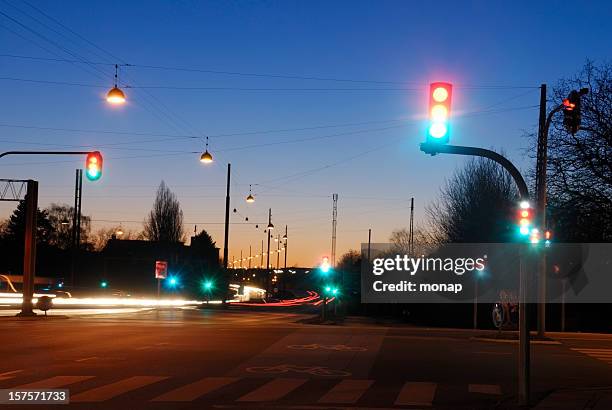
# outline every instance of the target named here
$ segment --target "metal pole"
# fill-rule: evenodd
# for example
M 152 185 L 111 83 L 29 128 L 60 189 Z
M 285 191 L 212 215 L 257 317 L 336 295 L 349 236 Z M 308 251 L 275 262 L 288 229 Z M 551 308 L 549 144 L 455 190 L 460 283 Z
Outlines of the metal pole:
M 508 159 L 497 153 L 491 150 L 475 147 L 458 146 L 445 144 L 429 143 L 420 143 L 420 149 L 427 154 L 435 155 L 441 153 L 461 155 L 476 156 L 488 158 L 496 162 L 505 168 L 510 173 L 516 184 L 522 199 L 529 199 L 529 191 L 524 179 L 516 167 Z
M 266 257 L 267 262 L 266 267 L 267 271 L 266 288 L 269 293 L 271 290 L 271 285 L 270 280 L 271 282 L 270 261 L 270 241 L 271 233 L 269 228 L 266 228 L 267 236 L 267 259 Z M 269 222 L 268 226 L 272 225 L 271 224 L 271 207 L 269 210 Z
M 288 228 L 286 224 L 285 234 L 284 253 L 284 269 L 286 270 L 287 266 L 287 262 L 288 244 L 288 238 L 287 233 L 288 235 Z
M 371 252 L 371 227 L 368 231 L 368 242 L 367 259 L 368 263 L 370 262 Z
M 546 101 L 547 95 L 546 88 L 546 84 L 541 85 L 538 139 L 536 173 L 536 185 L 538 226 L 543 234 L 546 229 L 546 185 L 547 163 L 547 144 L 548 130 L 546 126 Z M 546 252 L 540 252 L 538 260 L 538 293 L 537 316 L 537 333 L 538 337 L 544 337 L 545 333 L 546 324 Z
M 277 237 L 277 265 L 276 267 L 278 271 L 280 264 L 280 234 L 278 234 Z
M 565 311 L 566 306 L 565 305 L 565 300 L 566 296 L 565 295 L 566 291 L 567 281 L 566 279 L 562 279 L 562 285 L 561 306 L 561 331 L 564 332 L 565 330 L 565 320 L 566 316 Z
M 252 250 L 252 247 L 253 246 L 249 245 L 249 251 L 248 266 L 249 271 L 251 268 Z
M 414 256 L 414 197 L 411 198 L 410 214 L 409 235 L 409 252 L 411 256 Z
M 31 180 L 27 180 L 27 191 L 25 199 L 26 203 L 26 222 L 24 240 L 23 278 L 23 287 L 22 308 L 18 316 L 34 316 L 32 300 L 34 291 L 34 285 L 36 258 L 36 244 L 37 216 L 38 182 Z
M 73 216 L 71 238 L 71 262 L 70 281 L 70 285 L 72 289 L 74 286 L 75 269 L 76 259 L 76 233 L 78 222 L 78 207 L 79 185 L 79 169 L 76 169 L 75 176 L 75 188 L 74 199 Z
M 225 216 L 224 239 L 223 264 L 225 270 L 227 270 L 228 262 L 228 256 L 229 234 L 229 221 L 230 199 L 230 185 L 231 165 L 232 164 L 228 163 L 227 174 L 227 184 L 226 199 Z
M 518 371 L 519 397 L 519 405 L 524 406 L 529 406 L 530 390 L 530 340 L 527 307 L 528 274 L 526 270 L 527 265 L 526 260 L 525 244 L 519 244 L 519 312 L 519 367 Z
M 477 317 L 478 313 L 478 274 L 476 270 L 475 270 L 473 274 L 474 274 L 474 296 L 473 317 L 473 329 L 477 329 L 478 327 Z

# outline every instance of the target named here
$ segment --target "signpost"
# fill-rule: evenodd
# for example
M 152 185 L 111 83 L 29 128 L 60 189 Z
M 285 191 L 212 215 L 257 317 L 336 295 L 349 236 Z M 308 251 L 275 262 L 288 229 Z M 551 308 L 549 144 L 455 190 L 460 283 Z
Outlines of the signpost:
M 168 265 L 167 261 L 156 261 L 155 266 L 155 277 L 157 280 L 157 297 L 159 298 L 160 296 L 161 280 L 167 278 L 167 269 Z

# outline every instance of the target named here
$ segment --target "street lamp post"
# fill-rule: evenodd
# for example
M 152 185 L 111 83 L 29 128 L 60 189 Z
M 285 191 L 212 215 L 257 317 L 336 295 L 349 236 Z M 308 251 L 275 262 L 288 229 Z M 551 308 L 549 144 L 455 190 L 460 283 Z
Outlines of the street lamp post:
M 283 237 L 284 241 L 284 267 L 285 271 L 287 267 L 287 252 L 288 254 L 287 247 L 288 240 L 287 231 L 287 224 L 286 226 L 285 233 Z
M 269 221 L 268 225 L 266 229 L 267 235 L 267 253 L 266 258 L 267 262 L 266 264 L 267 274 L 266 287 L 267 292 L 271 292 L 271 286 L 270 279 L 271 281 L 270 262 L 270 241 L 272 234 L 271 235 L 271 230 L 273 230 L 274 226 L 271 221 L 271 207 L 269 210 Z
M 231 165 L 232 164 L 228 163 L 227 174 L 226 202 L 225 213 L 224 239 L 224 246 L 223 261 L 224 269 L 227 270 L 228 262 L 228 254 L 229 232 L 229 221 L 230 199 L 230 187 L 231 169 Z

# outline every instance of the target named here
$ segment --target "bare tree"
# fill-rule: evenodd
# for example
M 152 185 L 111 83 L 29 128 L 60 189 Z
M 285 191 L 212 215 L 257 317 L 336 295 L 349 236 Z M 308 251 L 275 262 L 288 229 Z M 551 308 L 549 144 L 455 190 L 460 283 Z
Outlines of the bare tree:
M 49 243 L 63 249 L 69 249 L 72 245 L 73 216 L 74 208 L 68 205 L 53 203 L 45 209 L 50 223 L 53 228 L 49 238 Z M 80 236 L 82 244 L 89 242 L 89 236 L 91 229 L 91 217 L 83 215 L 81 215 L 81 231 Z
M 415 256 L 431 253 L 437 247 L 437 241 L 432 233 L 421 228 L 416 227 L 413 235 L 414 245 L 413 247 Z M 391 252 L 394 254 L 403 254 L 410 255 L 410 234 L 409 230 L 405 228 L 397 229 L 392 232 L 389 239 L 392 245 Z
M 184 234 L 183 223 L 183 213 L 180 207 L 180 204 L 175 194 L 170 191 L 163 180 L 157 191 L 156 198 L 154 202 L 153 207 L 144 225 L 144 233 L 146 238 L 151 241 L 170 242 L 179 242 L 183 241 Z
M 502 167 L 487 159 L 480 158 L 469 160 L 463 168 L 455 172 L 442 189 L 440 199 L 427 206 L 427 211 L 431 221 L 435 242 L 443 243 L 448 242 L 506 242 L 511 239 L 514 213 L 518 196 L 515 186 L 510 176 Z
M 144 239 L 144 233 L 141 231 L 126 230 L 126 229 L 119 226 L 112 226 L 114 227 L 101 228 L 92 233 L 89 240 L 93 249 L 97 251 L 103 250 L 106 246 L 109 240 L 115 238 L 126 240 L 137 240 Z M 116 235 L 120 228 L 123 233 L 122 235 Z
M 555 116 L 549 132 L 548 151 L 548 177 L 547 186 L 549 211 L 555 236 L 558 240 L 573 241 L 612 241 L 612 62 L 597 66 L 588 61 L 582 70 L 574 78 L 561 80 L 553 90 L 553 101 L 557 104 L 567 97 L 569 91 L 586 87 L 590 92 L 581 99 L 581 129 L 574 135 L 564 130 L 562 114 Z

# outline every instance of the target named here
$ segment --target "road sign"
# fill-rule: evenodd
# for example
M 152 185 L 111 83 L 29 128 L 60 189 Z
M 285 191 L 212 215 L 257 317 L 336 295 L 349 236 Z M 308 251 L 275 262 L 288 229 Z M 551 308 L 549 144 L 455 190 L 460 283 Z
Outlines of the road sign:
M 155 266 L 155 278 L 158 279 L 166 279 L 167 277 L 167 265 L 168 267 L 167 261 L 156 261 Z

